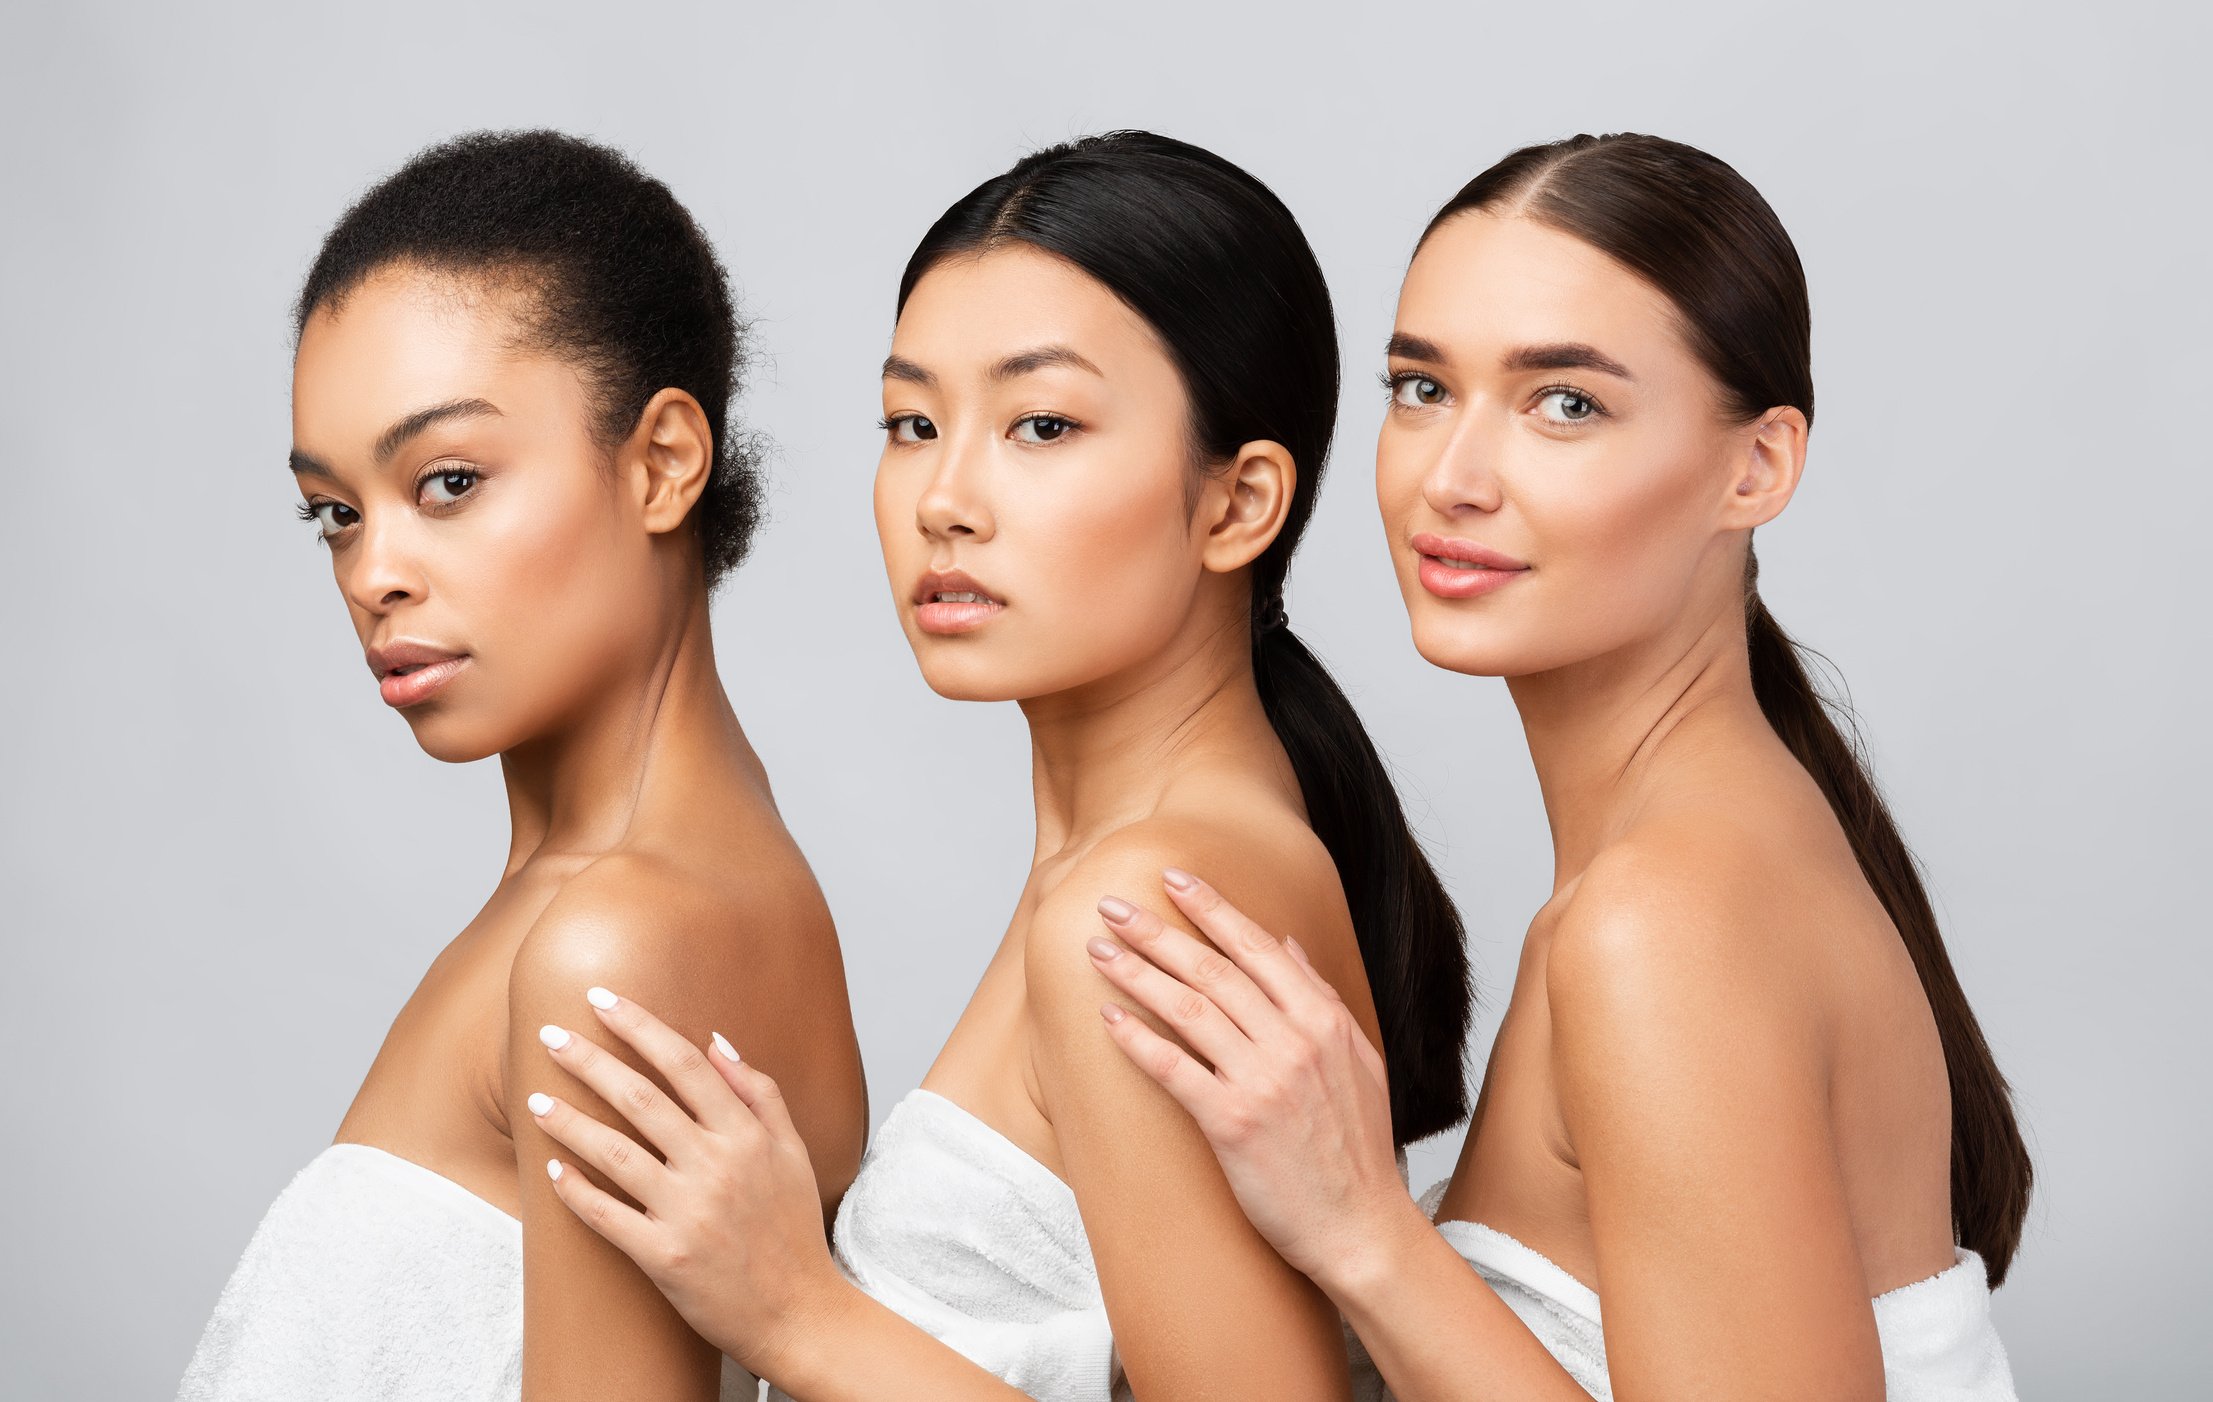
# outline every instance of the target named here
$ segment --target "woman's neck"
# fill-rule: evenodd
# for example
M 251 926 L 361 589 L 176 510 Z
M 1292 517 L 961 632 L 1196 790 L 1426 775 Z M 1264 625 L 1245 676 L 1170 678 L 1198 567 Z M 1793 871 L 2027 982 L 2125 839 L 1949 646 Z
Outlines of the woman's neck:
M 678 621 L 657 650 L 639 659 L 628 673 L 603 687 L 553 732 L 504 752 L 502 762 L 512 826 L 509 875 L 536 857 L 552 854 L 594 855 L 616 848 L 654 808 L 657 793 L 687 787 L 716 767 L 728 767 L 765 788 L 765 777 L 725 693 L 716 669 L 706 596 L 700 589 L 679 605 Z
M 1296 783 L 1259 698 L 1251 664 L 1250 637 L 1240 613 L 1216 625 L 1188 627 L 1171 646 L 1136 667 L 1073 690 L 1021 702 L 1032 740 L 1038 862 L 1088 846 L 1106 833 L 1152 813 L 1179 773 L 1212 757 L 1279 765 L 1291 783 Z
M 1742 616 L 1726 607 L 1704 618 L 1688 618 L 1677 628 L 1596 658 L 1537 674 L 1508 678 L 1542 792 L 1555 851 L 1555 895 L 1579 876 L 1600 851 L 1633 822 L 1657 775 L 1666 772 L 1675 758 L 1708 741 L 1731 745 L 1762 734 L 1773 737 L 1752 689 Z

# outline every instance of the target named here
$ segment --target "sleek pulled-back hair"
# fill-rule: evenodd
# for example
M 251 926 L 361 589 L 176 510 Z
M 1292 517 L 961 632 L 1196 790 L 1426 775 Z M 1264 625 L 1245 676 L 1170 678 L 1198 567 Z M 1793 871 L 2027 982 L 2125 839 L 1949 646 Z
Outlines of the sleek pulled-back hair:
M 1408 825 L 1389 775 L 1347 698 L 1284 621 L 1283 584 L 1291 556 L 1310 517 L 1332 437 L 1339 391 L 1338 348 L 1330 296 L 1314 255 L 1292 214 L 1268 188 L 1242 169 L 1199 147 L 1143 131 L 1117 131 L 1039 150 L 959 200 L 925 233 L 898 287 L 900 309 L 923 276 L 945 259 L 1019 243 L 1065 259 L 1111 291 L 1149 325 L 1169 351 L 1190 401 L 1195 491 L 1202 473 L 1223 467 L 1247 441 L 1271 440 L 1288 449 L 1297 467 L 1295 488 L 1281 532 L 1252 565 L 1251 650 L 1258 693 L 1299 779 L 1310 824 L 1335 860 L 1382 1029 L 1396 1141 L 1403 1144 L 1449 1128 L 1467 1115 L 1464 1046 L 1472 1003 L 1462 921 Z
M 1795 247 L 1769 204 L 1732 166 L 1696 148 L 1646 134 L 1575 137 L 1514 151 L 1467 184 L 1435 216 L 1424 235 L 1468 210 L 1517 214 L 1578 238 L 1628 268 L 1671 299 L 1690 347 L 1720 388 L 1724 412 L 1746 424 L 1774 407 L 1796 407 L 1811 421 L 1814 407 L 1808 287 Z M 1867 767 L 1851 713 L 1817 688 L 1793 640 L 1780 628 L 1757 593 L 1758 562 L 1748 547 L 1743 591 L 1754 693 L 1770 723 L 1820 787 L 1852 844 L 1859 866 L 1897 929 L 1913 961 L 1934 1015 L 1945 1055 L 1953 1114 L 1950 1189 L 1956 1238 L 1983 1257 L 1992 1286 L 2002 1283 L 2019 1243 L 2033 1172 L 2004 1081 L 1951 964 L 1918 869 Z
M 700 540 L 706 583 L 718 583 L 745 555 L 759 517 L 760 487 L 752 441 L 726 423 L 745 349 L 723 266 L 698 226 L 668 188 L 613 149 L 563 133 L 539 131 L 469 133 L 426 149 L 364 194 L 328 233 L 295 305 L 295 336 L 320 307 L 337 307 L 370 276 L 392 265 L 409 265 L 472 278 L 519 293 L 524 343 L 575 363 L 591 386 L 594 436 L 610 449 L 631 434 L 651 396 L 666 388 L 683 389 L 699 402 L 711 431 L 717 462 L 691 514 Z

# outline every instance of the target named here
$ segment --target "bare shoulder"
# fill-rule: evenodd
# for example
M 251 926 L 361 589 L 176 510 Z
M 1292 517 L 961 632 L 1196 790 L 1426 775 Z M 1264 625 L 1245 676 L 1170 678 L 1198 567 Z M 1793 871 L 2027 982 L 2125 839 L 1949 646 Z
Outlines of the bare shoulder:
M 555 986 L 567 993 L 595 983 L 618 989 L 646 1003 L 655 991 L 698 982 L 700 974 L 737 955 L 754 914 L 742 892 L 708 880 L 663 856 L 624 852 L 602 856 L 568 879 L 535 920 L 518 948 L 510 976 L 511 996 L 519 1001 Z
M 600 985 L 640 1004 L 698 1046 L 721 1031 L 782 1087 L 827 1191 L 841 1189 L 857 1165 L 866 1125 L 866 1099 L 842 964 L 826 905 L 803 863 L 769 864 L 732 873 L 653 853 L 624 852 L 603 856 L 570 878 L 522 939 L 509 974 L 510 1035 L 521 1045 L 543 1022 L 590 1028 L 584 990 Z
M 1298 934 L 1328 974 L 1341 944 L 1358 969 L 1358 955 L 1335 866 L 1326 848 L 1307 826 L 1289 811 L 1221 814 L 1200 810 L 1163 813 L 1129 825 L 1098 842 L 1039 901 L 1026 934 L 1025 963 L 1032 1000 L 1066 995 L 1082 1000 L 1087 1011 L 1095 1008 L 1103 984 L 1084 949 L 1089 939 L 1103 933 L 1097 902 L 1110 894 L 1152 911 L 1181 929 L 1199 934 L 1164 895 L 1163 870 L 1173 867 L 1199 874 L 1243 912 L 1270 929 Z
M 1707 813 L 1646 823 L 1605 849 L 1584 872 L 1550 921 L 1544 980 L 1557 1042 L 1561 1050 L 1609 1048 L 1655 1054 L 1713 1039 L 1795 1038 L 1820 1022 L 1811 1015 L 1818 998 L 1806 968 L 1796 914 L 1799 883 L 1766 842 L 1726 818 Z

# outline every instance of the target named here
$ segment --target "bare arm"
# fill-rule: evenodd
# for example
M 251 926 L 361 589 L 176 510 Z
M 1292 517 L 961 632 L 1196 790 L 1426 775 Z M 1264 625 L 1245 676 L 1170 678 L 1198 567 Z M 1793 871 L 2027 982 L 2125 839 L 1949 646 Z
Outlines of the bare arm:
M 720 1354 L 689 1327 L 641 1270 L 570 1213 L 556 1197 L 545 1166 L 558 1147 L 541 1131 L 527 1104 L 532 1092 L 547 1092 L 604 1116 L 609 1108 L 590 1088 L 547 1061 L 540 1028 L 582 1026 L 585 988 L 601 982 L 650 989 L 686 1023 L 707 1017 L 713 993 L 686 976 L 682 961 L 661 957 L 672 932 L 652 926 L 651 904 L 632 900 L 616 881 L 590 882 L 587 873 L 549 907 L 519 948 L 510 980 L 509 1029 L 503 1097 L 517 1157 L 524 1245 L 524 1397 L 530 1402 L 592 1401 L 619 1396 L 712 1400 L 718 1391 Z
M 538 1106 L 540 1125 L 564 1149 L 554 1191 L 580 1223 L 633 1261 L 702 1336 L 793 1396 L 812 1402 L 862 1402 L 907 1395 L 985 1402 L 1004 1402 L 1022 1395 L 854 1287 L 834 1266 L 824 1234 L 819 1191 L 807 1150 L 775 1080 L 740 1060 L 734 1045 L 716 1031 L 711 1056 L 627 996 L 591 1004 L 602 1039 L 578 1035 L 545 1053 L 621 1111 L 631 1130 L 663 1150 L 665 1163 L 620 1129 L 603 1109 L 596 1116 L 558 1099 Z M 674 1089 L 674 1101 L 599 1043 L 628 1046 Z M 570 1164 L 598 1165 L 638 1206 L 617 1198 Z
M 1038 908 L 1027 944 L 1026 963 L 1037 1078 L 1093 1250 L 1120 1355 L 1133 1390 L 1141 1398 L 1348 1398 L 1351 1384 L 1337 1313 L 1320 1290 L 1283 1260 L 1246 1218 L 1203 1134 L 1169 1094 L 1127 1062 L 1099 1032 L 1101 1003 L 1114 991 L 1097 973 L 1085 945 L 1099 932 L 1097 901 L 1112 890 L 1155 879 L 1164 863 L 1181 855 L 1155 842 L 1118 837 L 1086 859 Z
M 1587 1188 L 1605 1292 L 1608 1364 L 1616 1397 L 1880 1397 L 1881 1363 L 1827 1127 L 1826 1075 L 1816 1017 L 1782 959 L 1721 900 L 1632 880 L 1623 891 L 1594 884 L 1557 930 L 1550 972 L 1557 1082 Z M 1187 1107 L 1207 1133 L 1248 1210 L 1290 1258 L 1304 1262 L 1353 1322 L 1397 1396 L 1412 1402 L 1583 1396 L 1499 1298 L 1422 1219 L 1388 1172 L 1388 1103 L 1378 1062 L 1365 1066 L 1303 961 L 1202 886 L 1195 895 L 1169 893 L 1241 966 L 1229 973 L 1202 965 L 1202 949 L 1142 915 L 1114 931 L 1141 957 L 1098 961 L 1117 986 L 1145 1007 L 1174 1008 L 1205 988 L 1187 1034 L 1210 1068 L 1132 1019 L 1109 1023 L 1110 1036 Z
M 1164 1039 L 1145 1021 L 1105 1008 L 1109 1035 L 1131 1062 L 1175 1098 L 1205 1136 L 1251 1221 L 1342 1309 L 1396 1395 L 1413 1402 L 1587 1402 L 1587 1395 L 1421 1214 L 1396 1172 L 1384 1063 L 1335 991 L 1294 945 L 1286 945 L 1199 880 L 1186 889 L 1166 887 L 1172 903 L 1213 941 L 1211 949 L 1146 909 L 1106 923 L 1121 943 L 1107 942 L 1096 965 L 1126 998 L 1171 1023 L 1186 1045 Z
M 1827 1019 L 1748 884 L 1714 880 L 1712 862 L 1639 861 L 1599 882 L 1595 870 L 1562 921 L 1548 967 L 1555 1075 L 1564 1118 L 1582 1170 L 1604 1293 L 1606 1345 L 1617 1397 L 1881 1398 L 1884 1387 L 1879 1343 L 1831 1132 Z

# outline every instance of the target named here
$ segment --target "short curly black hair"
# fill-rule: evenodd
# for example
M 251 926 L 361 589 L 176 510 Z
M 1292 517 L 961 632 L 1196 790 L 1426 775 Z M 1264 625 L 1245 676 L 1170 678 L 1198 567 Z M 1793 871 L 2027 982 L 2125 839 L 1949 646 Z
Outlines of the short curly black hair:
M 339 302 L 375 272 L 397 263 L 501 280 L 529 293 L 526 334 L 535 346 L 579 364 L 594 389 L 597 434 L 610 448 L 629 436 L 649 399 L 663 388 L 682 388 L 699 402 L 710 425 L 718 461 L 692 513 L 701 542 L 706 583 L 713 587 L 744 558 L 759 520 L 761 492 L 757 442 L 751 435 L 730 432 L 725 419 L 748 351 L 723 266 L 699 227 L 666 186 L 614 149 L 557 131 L 477 131 L 425 149 L 363 195 L 329 232 L 299 294 L 294 317 L 295 337 L 318 308 Z

